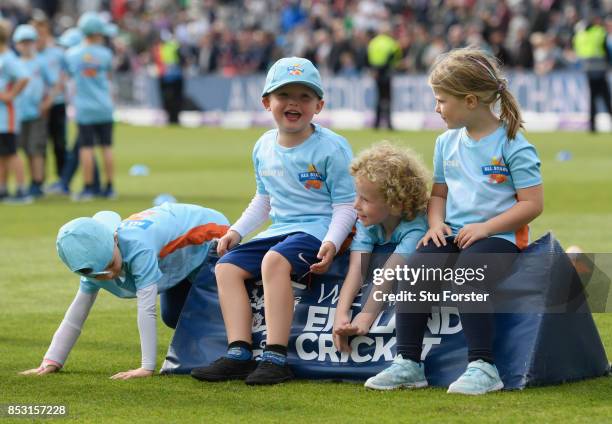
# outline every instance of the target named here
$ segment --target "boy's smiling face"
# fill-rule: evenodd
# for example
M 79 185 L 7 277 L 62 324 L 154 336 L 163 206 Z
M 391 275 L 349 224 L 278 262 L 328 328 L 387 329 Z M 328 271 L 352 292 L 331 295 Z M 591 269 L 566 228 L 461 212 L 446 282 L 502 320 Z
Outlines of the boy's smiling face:
M 306 137 L 311 133 L 310 125 L 314 115 L 319 113 L 322 110 L 324 103 L 313 90 L 306 86 L 298 83 L 292 83 L 283 86 L 262 98 L 262 103 L 266 110 L 271 111 L 279 132 L 296 136 L 303 135 Z
M 356 196 L 354 203 L 354 209 L 356 210 L 359 221 L 365 226 L 369 226 L 377 224 L 384 224 L 394 212 L 390 206 L 385 201 L 383 196 L 380 192 L 380 188 L 374 183 L 363 177 L 355 177 Z

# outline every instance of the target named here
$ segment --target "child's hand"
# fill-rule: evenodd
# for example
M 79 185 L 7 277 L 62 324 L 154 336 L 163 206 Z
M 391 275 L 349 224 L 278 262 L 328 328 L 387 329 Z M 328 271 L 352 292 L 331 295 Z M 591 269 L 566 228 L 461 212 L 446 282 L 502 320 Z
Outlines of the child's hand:
M 58 372 L 62 366 L 58 363 L 54 361 L 46 360 L 37 368 L 31 369 L 20 372 L 19 374 L 24 376 L 29 375 L 38 375 L 40 376 L 52 373 Z
M 115 380 L 117 379 L 124 380 L 134 378 L 149 377 L 153 375 L 154 371 L 142 368 L 137 368 L 139 369 L 129 370 L 124 372 L 120 372 L 109 378 Z
M 217 247 L 217 252 L 220 257 L 227 253 L 228 249 L 229 250 L 239 243 L 241 239 L 241 237 L 239 233 L 233 230 L 229 230 L 218 242 Z
M 430 228 L 422 239 L 418 242 L 417 247 L 418 248 L 422 246 L 427 246 L 429 241 L 433 241 L 436 246 L 439 247 L 443 245 L 446 246 L 446 236 L 452 235 L 452 231 L 449 226 L 442 222 L 434 227 L 430 227 Z
M 350 352 L 351 349 L 348 343 L 348 336 L 338 334 L 337 331 L 349 325 L 350 325 L 350 319 L 348 315 L 339 313 L 337 310 L 335 315 L 333 331 L 332 335 L 334 344 L 336 348 L 339 352 Z
M 464 249 L 468 247 L 478 240 L 486 238 L 490 236 L 486 223 L 475 223 L 471 224 L 468 224 L 461 228 L 455 238 L 455 242 L 459 248 Z
M 342 336 L 363 335 L 368 333 L 373 322 L 376 317 L 373 313 L 361 312 L 355 316 L 351 323 L 338 328 L 337 331 L 334 327 L 334 333 Z
M 336 249 L 335 244 L 329 241 L 325 241 L 321 246 L 317 256 L 321 261 L 310 266 L 311 272 L 318 274 L 322 274 L 326 272 L 331 264 L 336 253 Z

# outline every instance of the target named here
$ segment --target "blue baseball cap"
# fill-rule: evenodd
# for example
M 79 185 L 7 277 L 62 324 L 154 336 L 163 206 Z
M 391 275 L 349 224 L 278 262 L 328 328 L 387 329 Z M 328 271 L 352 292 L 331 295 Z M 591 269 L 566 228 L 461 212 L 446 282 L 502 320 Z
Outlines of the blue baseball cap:
M 107 23 L 98 13 L 94 12 L 86 12 L 79 18 L 77 26 L 86 36 L 91 35 L 98 34 L 111 37 L 116 35 L 117 29 L 115 25 Z
M 265 85 L 262 93 L 262 97 L 267 95 L 285 85 L 293 83 L 297 83 L 305 85 L 313 90 L 319 97 L 323 98 L 323 91 L 321 79 L 319 72 L 309 59 L 295 57 L 281 58 L 272 66 L 268 72 Z
M 61 227 L 57 235 L 56 245 L 59 256 L 71 271 L 86 277 L 94 277 L 107 274 L 106 268 L 112 260 L 115 246 L 114 234 L 121 222 L 121 217 L 114 211 L 102 211 L 97 213 L 92 217 L 81 217 L 70 221 Z
M 22 24 L 17 27 L 14 32 L 13 37 L 13 42 L 17 43 L 25 41 L 36 41 L 38 38 L 38 34 L 36 30 L 32 25 L 26 24 Z
M 70 28 L 63 32 L 61 36 L 59 37 L 58 42 L 59 45 L 65 48 L 70 48 L 80 44 L 83 38 L 83 34 L 81 30 L 75 27 L 76 28 Z

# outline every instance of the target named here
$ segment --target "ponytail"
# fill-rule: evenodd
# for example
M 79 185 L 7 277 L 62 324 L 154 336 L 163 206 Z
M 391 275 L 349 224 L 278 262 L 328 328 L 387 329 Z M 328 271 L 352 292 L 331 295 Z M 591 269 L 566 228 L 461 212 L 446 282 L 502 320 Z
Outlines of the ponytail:
M 509 140 L 513 140 L 516 136 L 520 128 L 524 128 L 523 125 L 522 115 L 520 109 L 519 103 L 510 91 L 506 88 L 504 84 L 500 84 L 500 92 L 499 96 L 500 100 L 500 119 L 505 123 Z

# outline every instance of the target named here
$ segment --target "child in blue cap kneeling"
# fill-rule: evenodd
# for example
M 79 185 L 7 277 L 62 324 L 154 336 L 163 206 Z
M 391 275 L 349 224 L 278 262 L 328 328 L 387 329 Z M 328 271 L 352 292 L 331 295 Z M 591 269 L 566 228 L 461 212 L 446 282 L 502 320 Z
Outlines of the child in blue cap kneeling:
M 138 325 L 141 343 L 142 357 L 141 367 L 112 375 L 113 380 L 152 376 L 156 368 L 157 341 L 156 328 L 156 294 L 161 293 L 160 299 L 162 320 L 171 328 L 175 328 L 193 279 L 208 256 L 213 241 L 223 236 L 229 227 L 227 218 L 217 211 L 194 205 L 165 203 L 160 206 L 149 209 L 133 215 L 122 221 L 117 213 L 110 211 L 97 212 L 92 218 L 83 217 L 72 220 L 60 228 L 56 243 L 59 256 L 69 269 L 80 276 L 80 288 L 54 336 L 40 367 L 21 373 L 41 375 L 61 370 L 79 335 L 100 288 L 104 289 L 121 298 L 138 298 Z

